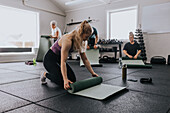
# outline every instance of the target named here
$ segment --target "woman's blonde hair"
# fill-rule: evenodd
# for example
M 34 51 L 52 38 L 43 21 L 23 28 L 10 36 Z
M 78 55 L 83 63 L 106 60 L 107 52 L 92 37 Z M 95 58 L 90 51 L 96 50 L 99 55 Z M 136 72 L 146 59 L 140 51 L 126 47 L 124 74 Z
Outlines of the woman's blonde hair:
M 82 44 L 83 40 L 82 36 L 84 35 L 82 34 L 89 34 L 89 36 L 90 36 L 92 32 L 92 28 L 89 23 L 85 20 L 86 21 L 84 21 L 78 26 L 76 30 L 73 31 L 74 34 L 75 32 L 75 36 L 73 37 L 74 47 L 73 45 L 74 49 L 74 50 L 78 50 L 81 51 L 81 47 L 84 46 Z

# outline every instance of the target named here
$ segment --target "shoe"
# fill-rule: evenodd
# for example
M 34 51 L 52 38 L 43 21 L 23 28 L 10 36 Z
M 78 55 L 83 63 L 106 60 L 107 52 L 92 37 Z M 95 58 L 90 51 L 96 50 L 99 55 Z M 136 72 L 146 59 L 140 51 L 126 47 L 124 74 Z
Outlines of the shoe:
M 46 79 L 45 75 L 44 77 L 45 72 L 42 72 L 41 75 L 41 79 L 40 77 L 41 83 L 42 85 L 46 85 L 47 84 Z

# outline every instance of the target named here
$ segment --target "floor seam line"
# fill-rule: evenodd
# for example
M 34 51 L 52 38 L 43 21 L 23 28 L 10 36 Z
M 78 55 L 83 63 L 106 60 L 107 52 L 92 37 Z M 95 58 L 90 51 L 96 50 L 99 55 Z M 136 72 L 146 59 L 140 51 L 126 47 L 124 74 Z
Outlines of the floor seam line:
M 126 88 L 131 91 L 144 93 L 146 94 L 150 94 L 158 96 L 166 97 L 170 97 L 170 96 L 157 94 L 156 93 L 152 93 L 140 91 L 138 90 L 130 89 Z
M 23 80 L 13 81 L 13 82 L 1 83 L 0 85 L 4 85 L 14 83 L 22 82 L 32 80 L 41 78 L 39 77 L 34 77 L 36 78 L 32 78 Z
M 29 105 L 33 104 L 34 103 L 30 103 L 25 105 L 24 105 L 14 108 L 4 111 L 3 110 L 4 113 L 7 112 L 15 110 Z
M 68 92 L 64 92 L 66 93 L 63 93 L 53 96 L 40 100 L 35 102 L 35 103 L 39 103 L 39 102 L 47 100 L 53 98 L 66 94 Z

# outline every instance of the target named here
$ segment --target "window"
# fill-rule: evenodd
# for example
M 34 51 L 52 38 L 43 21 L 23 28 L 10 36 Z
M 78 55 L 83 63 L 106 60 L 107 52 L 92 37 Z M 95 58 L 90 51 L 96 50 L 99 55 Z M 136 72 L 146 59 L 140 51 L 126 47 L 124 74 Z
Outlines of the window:
M 0 5 L 0 13 L 1 17 L 0 22 L 0 53 L 9 52 L 32 52 L 32 48 L 38 48 L 39 38 L 39 13 L 30 11 L 22 10 L 20 9 L 3 6 Z
M 108 11 L 107 16 L 107 38 L 110 39 L 119 39 L 117 40 L 124 39 L 128 39 L 128 36 L 130 31 L 135 32 L 135 30 L 137 26 L 137 7 L 134 7 L 130 8 L 123 9 L 112 11 Z

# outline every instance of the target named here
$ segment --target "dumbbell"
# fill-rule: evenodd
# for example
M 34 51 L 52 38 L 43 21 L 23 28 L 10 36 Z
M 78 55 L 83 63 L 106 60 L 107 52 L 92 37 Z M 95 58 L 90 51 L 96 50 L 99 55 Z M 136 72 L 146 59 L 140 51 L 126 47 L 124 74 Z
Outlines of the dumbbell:
M 139 42 L 142 42 L 143 44 L 144 41 L 140 39 L 139 38 Z
M 142 59 L 144 60 L 147 60 L 147 57 L 145 56 L 144 55 Z
M 111 42 L 112 44 L 115 43 L 115 39 L 112 39 Z
M 140 81 L 142 83 L 152 83 L 152 78 L 141 78 Z
M 143 53 L 147 51 L 143 49 L 142 50 L 141 48 L 141 53 Z
M 103 56 L 103 60 L 108 61 L 108 56 Z
M 141 50 L 142 49 L 145 49 L 145 46 L 140 45 Z
M 100 40 L 96 43 L 101 44 L 101 41 L 103 40 L 99 39 Z
M 142 42 L 139 43 L 140 46 L 144 46 L 145 44 Z
M 139 39 L 143 39 L 142 35 L 141 37 L 140 35 Z
M 109 44 L 110 43 L 110 39 L 108 39 L 107 41 L 106 39 L 106 44 Z
M 102 38 L 101 43 L 101 44 L 105 44 L 106 43 L 104 38 L 103 40 Z
M 141 53 L 142 58 L 143 57 L 146 56 L 146 53 Z

